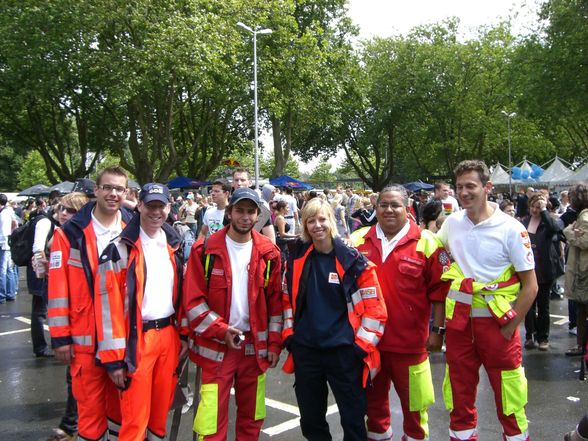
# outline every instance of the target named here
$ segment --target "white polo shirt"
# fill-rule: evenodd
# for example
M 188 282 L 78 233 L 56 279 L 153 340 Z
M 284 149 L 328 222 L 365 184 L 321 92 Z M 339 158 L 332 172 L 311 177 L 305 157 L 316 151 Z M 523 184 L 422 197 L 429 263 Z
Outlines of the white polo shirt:
M 173 304 L 173 289 L 174 279 L 173 268 L 167 248 L 166 234 L 160 229 L 158 235 L 154 238 L 150 238 L 141 227 L 140 232 L 140 240 L 144 256 L 146 268 L 146 277 L 141 312 L 142 320 L 152 320 L 164 318 L 171 316 L 175 312 Z
M 109 228 L 106 227 L 95 217 L 92 211 L 92 224 L 97 241 L 97 246 L 98 256 L 100 256 L 111 240 L 119 236 L 122 231 L 121 214 L 119 210 L 116 215 L 116 219 L 114 224 Z
M 387 258 L 392 251 L 400 240 L 407 235 L 410 228 L 410 223 L 408 220 L 402 228 L 392 239 L 388 240 L 379 223 L 376 226 L 376 234 L 378 238 L 381 242 L 382 254 L 382 262 L 385 262 Z
M 527 231 L 520 222 L 500 210 L 497 204 L 489 202 L 494 211 L 489 218 L 475 225 L 467 216 L 467 210 L 461 210 L 454 213 L 446 219 L 437 235 L 459 266 L 466 277 L 470 277 L 480 282 L 489 282 L 495 280 L 511 263 L 517 272 L 534 269 L 534 260 L 529 237 Z

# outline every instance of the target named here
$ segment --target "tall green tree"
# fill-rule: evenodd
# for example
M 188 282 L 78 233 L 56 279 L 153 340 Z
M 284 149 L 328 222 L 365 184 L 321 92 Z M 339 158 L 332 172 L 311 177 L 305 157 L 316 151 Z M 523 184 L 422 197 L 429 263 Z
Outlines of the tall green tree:
M 558 154 L 571 160 L 582 158 L 588 155 L 588 72 L 588 54 L 586 50 L 588 46 L 588 3 L 584 0 L 549 0 L 544 3 L 539 17 L 542 27 L 520 45 L 515 62 L 517 67 L 512 76 L 518 87 L 517 101 L 522 110 L 536 121 L 543 133 L 557 148 Z

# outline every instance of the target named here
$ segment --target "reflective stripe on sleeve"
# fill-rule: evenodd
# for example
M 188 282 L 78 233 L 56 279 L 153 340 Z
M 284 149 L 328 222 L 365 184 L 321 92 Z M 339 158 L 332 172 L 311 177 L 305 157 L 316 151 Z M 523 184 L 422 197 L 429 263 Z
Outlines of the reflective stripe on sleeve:
M 456 290 L 450 290 L 447 296 L 447 298 L 452 299 L 458 302 L 470 305 L 472 304 L 472 295 Z
M 106 339 L 102 341 L 99 341 L 98 346 L 99 350 L 110 350 L 123 349 L 126 347 L 126 343 L 125 338 L 117 338 L 115 339 Z
M 351 298 L 353 305 L 356 305 L 362 301 L 362 297 L 360 291 L 358 290 L 359 291 L 355 291 L 351 296 Z
M 267 330 L 265 331 L 261 331 L 257 333 L 257 339 L 260 341 L 267 341 L 268 337 L 268 332 Z
M 195 331 L 197 334 L 201 334 L 207 330 L 216 320 L 220 318 L 220 316 L 213 311 L 210 311 L 208 314 L 196 328 Z
M 367 329 L 370 329 L 377 332 L 383 332 L 384 328 L 384 325 L 379 321 L 372 318 L 366 317 L 362 317 L 361 324 L 361 325 Z
M 69 257 L 68 261 L 67 262 L 68 265 L 76 267 L 83 268 L 83 266 L 81 260 L 81 254 L 79 249 L 74 248 L 70 248 Z
M 282 324 L 281 322 L 279 323 L 270 323 L 269 326 L 269 332 L 281 332 L 282 330 Z
M 48 325 L 51 327 L 68 326 L 69 326 L 69 318 L 66 314 L 61 316 L 57 316 L 49 317 L 48 321 Z
M 376 333 L 365 330 L 365 328 L 361 327 L 360 326 L 357 332 L 357 336 L 367 341 L 374 346 L 378 345 L 379 339 Z
M 284 330 L 293 328 L 293 319 L 285 319 L 284 321 L 283 328 Z
M 283 318 L 286 319 L 292 319 L 293 317 L 293 312 L 292 308 L 288 308 L 283 311 Z
M 209 311 L 210 310 L 208 305 L 204 302 L 192 308 L 188 311 L 188 319 L 191 321 L 195 319 L 201 315 L 202 314 Z
M 258 356 L 261 358 L 267 358 L 268 354 L 268 353 L 267 349 L 259 349 L 258 352 Z
M 51 309 L 64 308 L 68 308 L 69 306 L 69 299 L 66 297 L 60 297 L 56 298 L 52 298 L 48 300 L 48 308 Z
M 72 336 L 73 343 L 83 346 L 91 346 L 92 344 L 92 336 L 88 335 L 84 335 L 86 336 Z

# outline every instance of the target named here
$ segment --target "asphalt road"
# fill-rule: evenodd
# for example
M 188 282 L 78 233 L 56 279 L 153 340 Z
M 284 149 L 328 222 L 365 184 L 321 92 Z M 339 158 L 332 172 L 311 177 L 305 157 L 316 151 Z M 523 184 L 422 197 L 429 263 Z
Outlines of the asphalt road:
M 65 368 L 53 359 L 36 359 L 33 354 L 28 323 L 30 316 L 31 297 L 26 291 L 26 284 L 23 283 L 16 302 L 0 305 L 0 440 L 15 441 L 44 441 L 58 424 L 64 410 L 66 397 Z M 563 434 L 575 425 L 588 408 L 587 384 L 578 380 L 579 359 L 565 357 L 564 353 L 576 340 L 567 331 L 567 301 L 553 300 L 551 304 L 551 348 L 549 352 L 524 351 L 524 363 L 529 384 L 529 403 L 527 409 L 531 439 L 543 441 L 563 440 Z M 286 441 L 302 439 L 297 417 L 298 410 L 293 390 L 293 377 L 286 375 L 278 369 L 269 371 L 267 381 L 267 415 L 261 439 Z M 441 390 L 444 368 L 444 354 L 433 354 L 431 358 L 437 400 L 429 412 L 430 440 L 448 440 L 448 413 L 443 404 Z M 478 395 L 480 441 L 495 441 L 501 439 L 501 431 L 494 410 L 493 396 L 486 375 L 482 372 Z M 343 440 L 338 413 L 331 396 L 328 420 L 334 440 Z M 192 408 L 182 415 L 178 440 L 191 441 Z M 402 418 L 396 396 L 392 391 L 394 440 L 400 440 Z M 194 369 L 192 365 L 190 373 L 190 382 L 194 382 Z M 234 408 L 231 404 L 231 424 L 234 424 Z M 233 431 L 228 438 L 234 439 Z

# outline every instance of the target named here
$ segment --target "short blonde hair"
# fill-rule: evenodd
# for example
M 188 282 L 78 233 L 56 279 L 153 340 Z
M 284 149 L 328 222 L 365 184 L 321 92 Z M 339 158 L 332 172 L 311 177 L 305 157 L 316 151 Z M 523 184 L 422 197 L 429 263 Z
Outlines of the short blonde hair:
M 320 198 L 313 198 L 307 202 L 302 212 L 302 233 L 301 237 L 304 242 L 309 242 L 312 240 L 307 227 L 307 223 L 308 219 L 319 214 L 319 213 L 325 215 L 330 231 L 331 238 L 335 238 L 338 234 L 337 227 L 333 210 L 328 202 Z
M 60 200 L 60 203 L 66 204 L 79 211 L 89 200 L 86 194 L 82 192 L 75 192 L 64 195 Z

